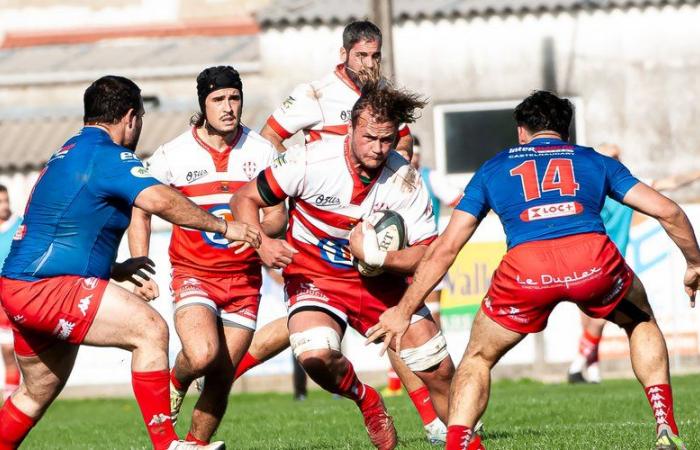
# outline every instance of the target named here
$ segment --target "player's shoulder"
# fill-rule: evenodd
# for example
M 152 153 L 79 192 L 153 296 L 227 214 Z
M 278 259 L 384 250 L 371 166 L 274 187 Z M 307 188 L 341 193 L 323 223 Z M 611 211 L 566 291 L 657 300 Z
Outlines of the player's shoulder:
M 155 150 L 167 154 L 179 151 L 190 148 L 196 144 L 193 134 L 194 133 L 193 128 L 188 128 L 188 129 L 169 141 L 164 143 Z
M 241 136 L 239 140 L 239 144 L 241 148 L 247 151 L 262 152 L 276 152 L 271 142 L 255 131 L 244 125 L 241 125 Z
M 384 167 L 385 179 L 385 183 L 394 183 L 401 186 L 402 191 L 407 192 L 413 192 L 421 187 L 422 181 L 419 171 L 414 168 L 401 154 L 393 149 L 389 154 Z
M 323 91 L 328 89 L 333 88 L 343 83 L 343 82 L 334 71 L 328 73 L 322 77 L 309 83 L 309 86 L 316 91 Z

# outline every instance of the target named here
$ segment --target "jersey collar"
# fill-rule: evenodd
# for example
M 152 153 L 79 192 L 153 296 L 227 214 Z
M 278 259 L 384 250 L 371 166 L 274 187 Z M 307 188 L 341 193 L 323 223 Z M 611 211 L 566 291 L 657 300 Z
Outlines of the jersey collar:
M 534 145 L 532 146 L 541 145 L 568 145 L 568 143 L 567 142 L 560 139 L 554 138 L 537 138 L 532 140 L 531 140 L 528 145 Z
M 347 74 L 344 64 L 340 64 L 336 66 L 336 67 L 334 72 L 336 76 L 355 92 L 359 95 L 361 94 L 359 87 L 353 82 Z
M 380 176 L 381 170 L 377 171 L 374 177 L 366 184 L 362 182 L 359 175 L 352 164 L 350 158 L 350 151 L 349 136 L 346 136 L 344 143 L 344 155 L 347 167 L 353 181 L 353 187 L 350 204 L 360 205 L 365 199 Z
M 209 145 L 198 135 L 196 126 L 192 128 L 192 133 L 193 137 L 198 144 L 209 153 L 215 164 L 217 172 L 226 172 L 228 168 L 228 162 L 231 151 L 238 143 L 242 134 L 242 125 L 239 125 L 238 130 L 230 146 L 229 146 L 224 150 L 220 152 Z

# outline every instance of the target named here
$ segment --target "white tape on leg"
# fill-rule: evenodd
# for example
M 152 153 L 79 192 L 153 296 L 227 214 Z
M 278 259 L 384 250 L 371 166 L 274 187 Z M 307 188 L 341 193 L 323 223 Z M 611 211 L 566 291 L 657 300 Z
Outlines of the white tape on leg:
M 317 350 L 328 349 L 340 352 L 341 346 L 341 340 L 339 335 L 333 328 L 321 326 L 322 327 L 316 327 L 300 332 L 290 334 L 290 342 L 294 355 L 298 358 L 302 353 L 313 350 Z
M 415 348 L 405 349 L 400 352 L 400 356 L 410 370 L 414 372 L 426 370 L 437 365 L 449 356 L 445 339 L 440 331 L 425 343 L 420 346 Z

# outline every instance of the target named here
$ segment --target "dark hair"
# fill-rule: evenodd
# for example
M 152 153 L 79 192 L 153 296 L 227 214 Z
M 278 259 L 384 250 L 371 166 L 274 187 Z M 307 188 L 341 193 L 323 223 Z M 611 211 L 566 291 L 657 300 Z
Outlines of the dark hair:
M 381 45 L 382 37 L 381 30 L 373 23 L 367 20 L 361 21 L 354 21 L 350 23 L 344 28 L 343 35 L 343 46 L 346 51 L 350 51 L 357 42 L 364 41 L 378 41 Z
M 371 83 L 363 87 L 361 95 L 352 108 L 351 117 L 352 127 L 356 126 L 358 118 L 364 110 L 369 109 L 378 122 L 394 122 L 397 127 L 403 123 L 412 123 L 420 116 L 416 110 L 423 108 L 427 103 L 420 95 L 401 89 L 395 88 L 385 81 L 381 83 Z
M 518 126 L 522 126 L 532 133 L 548 130 L 553 131 L 561 135 L 564 140 L 568 140 L 569 136 L 569 129 L 573 113 L 573 104 L 567 99 L 561 98 L 549 91 L 538 90 L 534 92 L 520 103 L 514 110 L 513 116 Z
M 7 193 L 8 191 L 7 187 L 4 185 L 0 184 L 0 193 Z
M 86 90 L 84 94 L 84 123 L 102 123 L 111 124 L 119 122 L 127 113 L 131 108 L 138 112 L 142 107 L 141 90 L 134 82 L 125 77 L 108 75 L 100 78 L 92 83 Z

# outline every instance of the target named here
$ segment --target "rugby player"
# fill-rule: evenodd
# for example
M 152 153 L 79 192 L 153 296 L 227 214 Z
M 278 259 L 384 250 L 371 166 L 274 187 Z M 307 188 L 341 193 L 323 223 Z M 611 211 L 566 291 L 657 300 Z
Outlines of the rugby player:
M 5 375 L 5 380 L 1 399 L 5 400 L 17 389 L 20 381 L 20 372 L 16 362 L 13 347 L 12 327 L 9 319 L 2 308 L 0 308 L 0 348 L 4 365 Z M 22 219 L 11 212 L 8 189 L 3 185 L 0 185 L 0 270 L 9 252 L 13 237 L 20 224 Z
M 144 112 L 140 89 L 131 80 L 116 76 L 104 76 L 90 85 L 84 95 L 84 128 L 54 153 L 39 176 L 0 278 L 0 300 L 13 325 L 15 351 L 24 378 L 19 388 L 0 410 L 0 449 L 17 448 L 64 386 L 71 372 L 80 344 L 117 347 L 131 352 L 132 385 L 154 449 L 224 448 L 221 442 L 205 446 L 179 441 L 174 431 L 169 409 L 168 328 L 162 317 L 139 297 L 111 282 L 146 277 L 154 264 L 146 258 L 131 259 L 115 265 L 118 245 L 130 221 L 132 205 L 178 225 L 222 235 L 243 251 L 260 243 L 258 231 L 238 222 L 224 220 L 203 210 L 176 191 L 153 178 L 134 154 L 142 126 Z
M 260 208 L 278 204 L 289 198 L 292 205 L 287 240 L 298 252 L 283 272 L 288 303 L 290 341 L 294 354 L 311 378 L 326 390 L 354 400 L 362 412 L 371 441 L 379 449 L 390 449 L 396 446 L 396 431 L 379 394 L 371 387 L 359 381 L 351 363 L 341 352 L 341 338 L 348 324 L 363 334 L 385 309 L 398 300 L 406 288 L 406 275 L 410 275 L 436 233 L 427 191 L 418 174 L 402 156 L 391 149 L 397 138 L 399 124 L 413 121 L 416 109 L 425 105 L 413 95 L 392 88 L 367 85 L 352 110 L 349 132 L 345 140 L 319 141 L 291 148 L 255 180 L 241 188 L 231 202 L 233 215 L 255 227 L 258 222 Z M 446 395 L 453 369 L 444 338 L 424 306 L 416 309 L 401 358 L 426 384 L 439 415 L 445 419 L 447 405 Z M 387 209 L 399 212 L 406 222 L 408 248 L 387 252 L 379 250 L 375 231 L 364 219 L 374 212 Z M 385 272 L 375 277 L 362 277 L 353 266 L 353 259 L 363 261 L 372 266 L 384 268 Z M 262 235 L 261 252 L 269 245 L 269 239 Z
M 602 379 L 599 366 L 599 347 L 607 320 L 591 318 L 582 312 L 580 314 L 582 329 L 582 334 L 579 339 L 578 352 L 569 368 L 567 376 L 569 383 L 600 383 Z M 626 255 L 633 212 L 632 209 L 608 197 L 604 203 L 601 213 L 606 232 L 618 249 L 623 257 Z M 651 182 L 651 186 L 658 191 L 664 191 L 675 190 L 700 178 L 700 170 L 665 177 Z M 602 144 L 596 149 L 601 153 L 619 161 L 621 152 L 620 147 L 614 144 Z
M 235 369 L 251 341 L 256 325 L 262 279 L 260 259 L 252 249 L 240 254 L 228 247 L 226 239 L 221 235 L 175 226 L 172 234 L 169 253 L 173 269 L 171 288 L 175 304 L 174 324 L 182 345 L 171 373 L 171 414 L 175 422 L 188 387 L 194 379 L 206 374 L 206 381 L 194 410 L 187 440 L 203 444 L 208 443 L 224 415 Z M 151 175 L 163 183 L 174 187 L 203 209 L 218 217 L 231 219 L 228 202 L 237 189 L 271 164 L 277 153 L 270 143 L 241 123 L 243 100 L 242 82 L 239 73 L 229 65 L 206 68 L 197 76 L 197 92 L 200 111 L 191 121 L 192 128 L 157 149 L 145 164 Z M 135 207 L 129 233 L 129 243 L 132 257 L 149 256 L 150 214 Z M 271 236 L 279 235 L 286 225 L 286 210 L 283 203 L 264 210 L 263 230 Z M 292 249 L 287 249 L 286 259 L 291 262 Z M 148 292 L 157 292 L 157 286 L 153 286 Z
M 396 340 L 397 348 L 409 325 L 411 316 L 447 270 L 490 208 L 499 216 L 506 232 L 508 251 L 495 273 L 490 288 L 473 322 L 469 344 L 454 378 L 450 395 L 447 449 L 485 448 L 471 430 L 486 408 L 490 387 L 490 370 L 503 355 L 527 335 L 544 329 L 551 311 L 560 301 L 572 301 L 590 317 L 607 319 L 625 330 L 629 338 L 632 365 L 652 408 L 656 423 L 656 449 L 684 449 L 674 418 L 667 350 L 664 338 L 656 323 L 643 286 L 607 236 L 600 214 L 606 195 L 658 220 L 688 261 L 683 283 L 693 305 L 700 278 L 700 251 L 691 225 L 682 209 L 675 203 L 635 178 L 624 165 L 591 149 L 568 144 L 568 133 L 573 110 L 570 102 L 546 91 L 536 91 L 516 107 L 514 114 L 520 146 L 505 150 L 482 165 L 467 186 L 446 230 L 429 249 L 418 267 L 414 281 L 397 307 L 388 310 L 370 331 L 368 342 L 385 335 L 385 345 Z

